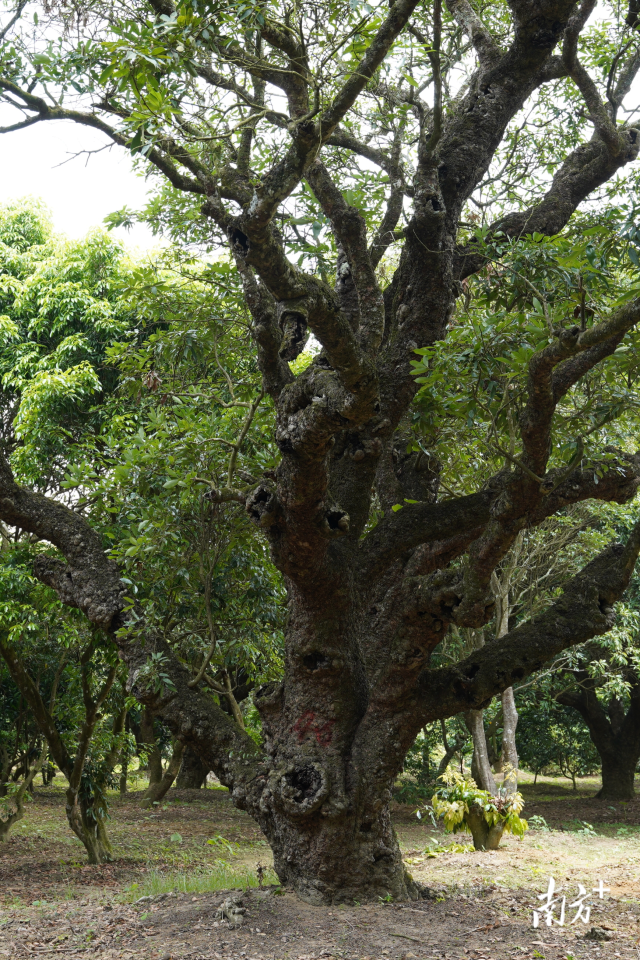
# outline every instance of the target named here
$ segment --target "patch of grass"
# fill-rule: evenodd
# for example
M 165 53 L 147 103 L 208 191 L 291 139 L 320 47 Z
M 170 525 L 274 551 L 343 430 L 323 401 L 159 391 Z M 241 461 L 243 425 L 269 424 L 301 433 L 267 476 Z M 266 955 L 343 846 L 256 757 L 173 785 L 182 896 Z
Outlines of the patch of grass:
M 150 870 L 145 878 L 139 883 L 133 883 L 125 889 L 120 898 L 126 902 L 134 902 L 144 896 L 157 896 L 168 893 L 207 893 L 236 888 L 259 887 L 257 873 L 249 868 L 217 860 L 212 869 L 204 871 L 193 872 Z M 267 885 L 278 883 L 277 877 L 272 870 L 264 869 L 263 883 Z

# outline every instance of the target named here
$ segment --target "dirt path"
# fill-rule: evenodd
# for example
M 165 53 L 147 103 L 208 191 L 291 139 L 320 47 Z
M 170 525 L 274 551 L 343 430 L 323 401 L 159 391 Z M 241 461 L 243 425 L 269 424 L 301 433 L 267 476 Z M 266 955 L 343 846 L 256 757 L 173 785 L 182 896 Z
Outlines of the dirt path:
M 640 906 L 611 900 L 595 903 L 593 919 L 599 934 L 610 939 L 603 942 L 582 939 L 594 924 L 539 930 L 531 929 L 532 898 L 528 892 L 481 890 L 413 904 L 378 904 L 329 909 L 305 905 L 291 895 L 277 895 L 269 889 L 244 893 L 241 898 L 246 911 L 244 925 L 235 930 L 215 915 L 226 895 L 165 895 L 133 905 L 118 903 L 113 898 L 3 913 L 0 937 L 0 957 L 61 956 L 68 960 L 91 957 L 101 960 L 248 960 L 315 960 L 333 958 L 344 960 L 377 960 L 381 958 L 435 958 L 503 960 L 514 957 L 527 958 L 638 958 L 637 941 L 640 931 Z
M 155 812 L 141 810 L 135 797 L 113 803 L 110 831 L 117 856 L 113 865 L 86 867 L 82 849 L 66 828 L 60 792 L 39 791 L 23 823 L 0 850 L 0 958 L 38 957 L 68 960 L 289 960 L 385 960 L 389 958 L 465 960 L 536 960 L 610 960 L 640 957 L 640 802 L 607 806 L 588 798 L 562 797 L 527 804 L 528 816 L 537 813 L 558 829 L 529 831 L 523 842 L 508 837 L 494 854 L 442 850 L 452 839 L 417 822 L 412 808 L 397 806 L 393 814 L 406 861 L 415 878 L 430 888 L 429 898 L 414 904 L 383 903 L 330 908 L 312 907 L 273 886 L 257 889 L 257 864 L 270 867 L 269 851 L 253 822 L 232 807 L 224 791 L 175 792 L 170 802 Z M 532 913 L 551 876 L 555 878 L 560 896 L 568 897 L 564 926 L 532 928 Z M 244 923 L 236 929 L 216 915 L 231 886 L 244 903 Z M 577 909 L 569 909 L 582 883 L 592 910 L 588 923 L 571 923 Z M 602 900 L 593 890 L 601 879 L 606 890 Z M 440 852 L 433 858 L 424 853 L 437 842 Z M 596 827 L 598 837 L 580 824 L 584 819 Z M 584 939 L 593 928 L 599 940 Z

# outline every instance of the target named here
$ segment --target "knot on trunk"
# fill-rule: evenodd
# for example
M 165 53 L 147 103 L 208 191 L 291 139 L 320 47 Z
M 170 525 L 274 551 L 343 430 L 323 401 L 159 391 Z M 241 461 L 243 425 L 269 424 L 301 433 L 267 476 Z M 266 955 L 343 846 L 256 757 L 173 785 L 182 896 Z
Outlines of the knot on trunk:
M 304 349 L 308 338 L 308 313 L 304 297 L 289 301 L 282 301 L 277 304 L 277 318 L 283 336 L 279 351 L 280 357 L 287 361 L 294 361 Z
M 233 252 L 238 256 L 245 259 L 249 251 L 249 237 L 238 227 L 233 227 L 228 230 L 228 236 L 230 245 Z M 206 202 L 201 209 L 206 213 L 209 208 Z
M 461 603 L 463 586 L 463 572 L 458 569 L 452 570 L 440 570 L 424 577 L 406 578 L 405 589 L 417 614 L 422 618 L 429 616 L 434 620 L 444 620 L 448 622 L 456 620 L 457 610 Z
M 296 817 L 302 817 L 307 816 L 319 809 L 329 794 L 329 784 L 326 772 L 319 764 L 305 758 L 288 767 L 280 778 L 278 790 L 282 806 L 289 815 Z
M 276 521 L 278 512 L 278 502 L 274 490 L 265 483 L 261 483 L 250 495 L 246 500 L 245 509 L 253 523 L 262 528 L 268 528 Z
M 349 514 L 337 507 L 332 507 L 323 512 L 319 523 L 320 529 L 325 536 L 333 538 L 343 536 L 349 532 L 350 524 L 350 519 Z

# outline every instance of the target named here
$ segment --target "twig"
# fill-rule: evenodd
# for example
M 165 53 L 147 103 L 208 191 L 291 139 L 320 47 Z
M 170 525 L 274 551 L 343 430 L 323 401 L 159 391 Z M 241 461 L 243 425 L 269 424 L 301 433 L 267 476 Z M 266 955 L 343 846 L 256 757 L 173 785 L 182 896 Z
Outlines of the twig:
M 213 633 L 213 638 L 209 649 L 206 655 L 202 665 L 195 678 L 188 682 L 188 688 L 196 688 L 203 678 L 206 670 L 216 649 L 217 643 L 217 637 L 210 624 L 210 628 Z
M 250 427 L 258 407 L 264 396 L 264 387 L 256 399 L 251 405 L 248 411 L 238 439 L 234 445 L 229 461 L 228 472 L 228 486 L 231 487 L 236 466 L 238 453 Z
M 391 932 L 390 931 L 389 935 L 402 938 L 411 940 L 417 943 L 424 944 L 424 940 L 407 934 Z

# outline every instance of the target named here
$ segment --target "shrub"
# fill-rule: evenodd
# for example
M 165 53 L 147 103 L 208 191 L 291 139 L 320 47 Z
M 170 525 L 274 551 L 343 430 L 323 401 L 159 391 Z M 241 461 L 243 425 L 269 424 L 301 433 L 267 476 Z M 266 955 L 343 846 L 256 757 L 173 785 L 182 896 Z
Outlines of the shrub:
M 473 779 L 464 777 L 455 770 L 450 769 L 440 778 L 444 784 L 437 789 L 432 799 L 432 807 L 436 817 L 442 817 L 445 829 L 453 833 L 464 831 L 472 833 L 475 850 L 496 849 L 504 832 L 510 833 L 522 837 L 528 825 L 520 816 L 525 802 L 520 793 L 508 795 L 499 789 L 497 796 L 492 796 L 486 791 L 479 789 Z

